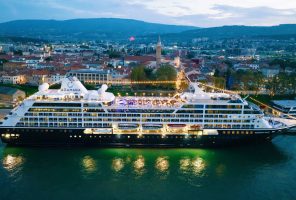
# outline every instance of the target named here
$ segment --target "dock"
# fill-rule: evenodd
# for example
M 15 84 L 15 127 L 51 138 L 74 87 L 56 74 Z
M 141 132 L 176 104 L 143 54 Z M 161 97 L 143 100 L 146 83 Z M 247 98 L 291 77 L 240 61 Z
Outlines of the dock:
M 289 133 L 296 133 L 296 120 L 292 119 L 278 118 L 274 118 L 274 120 L 282 123 L 289 127 L 291 127 L 288 132 Z

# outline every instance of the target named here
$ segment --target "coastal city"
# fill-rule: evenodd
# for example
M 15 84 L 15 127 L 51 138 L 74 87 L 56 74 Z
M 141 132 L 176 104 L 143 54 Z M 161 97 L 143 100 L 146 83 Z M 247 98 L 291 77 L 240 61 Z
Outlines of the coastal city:
M 273 1 L 267 0 L 246 1 L 232 0 L 152 0 L 148 1 L 136 0 L 14 0 L 0 1 L 1 16 L 0 21 L 0 200 L 99 200 L 180 200 L 184 199 L 217 200 L 296 200 L 296 136 L 296 0 Z
M 227 90 L 231 90 L 243 95 L 249 95 L 275 108 L 286 108 L 279 110 L 296 117 L 295 106 L 296 80 L 295 39 L 291 38 L 281 40 L 275 39 L 225 39 L 215 40 L 207 38 L 198 38 L 186 43 L 166 42 L 166 38 L 161 38 L 157 36 L 148 42 L 141 42 L 132 36 L 124 42 L 100 41 L 76 42 L 47 42 L 39 40 L 0 42 L 0 64 L 1 70 L 0 75 L 1 107 L 8 108 L 15 106 L 27 97 L 37 91 L 37 87 L 45 82 L 53 87 L 67 76 L 75 76 L 90 88 L 95 88 L 103 84 L 110 85 L 109 89 L 117 95 L 128 96 L 137 94 L 146 95 L 173 95 L 177 92 L 181 92 L 187 89 L 189 82 L 201 82 L 216 88 Z

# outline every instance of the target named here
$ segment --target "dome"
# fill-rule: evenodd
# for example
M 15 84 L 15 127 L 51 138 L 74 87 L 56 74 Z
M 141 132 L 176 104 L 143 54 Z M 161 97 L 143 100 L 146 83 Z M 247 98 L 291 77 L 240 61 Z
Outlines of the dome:
M 49 88 L 49 84 L 48 83 L 44 83 L 40 85 L 39 84 L 38 90 L 41 92 L 47 91 Z
M 108 89 L 108 86 L 105 84 L 104 83 L 101 87 L 101 91 L 104 92 Z

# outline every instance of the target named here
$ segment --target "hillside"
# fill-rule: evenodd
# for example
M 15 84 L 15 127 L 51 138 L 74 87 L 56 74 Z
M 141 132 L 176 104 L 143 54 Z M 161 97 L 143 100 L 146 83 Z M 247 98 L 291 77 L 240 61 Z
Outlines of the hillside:
M 208 28 L 197 29 L 193 30 L 185 31 L 181 33 L 165 34 L 162 36 L 170 40 L 176 40 L 180 41 L 189 40 L 196 38 L 206 37 L 214 39 L 225 38 L 246 38 L 255 37 L 257 38 L 262 37 L 266 38 L 271 37 L 277 37 L 279 38 L 284 37 L 286 38 L 290 36 L 294 37 L 296 33 L 296 24 L 285 24 L 283 25 L 266 27 L 268 26 L 227 26 Z
M 184 31 L 196 29 L 196 27 L 185 26 L 169 25 L 151 23 L 135 20 L 127 19 L 105 18 L 96 18 L 94 19 L 76 19 L 60 21 L 56 20 L 19 20 L 2 23 L 0 23 L 0 35 L 35 38 L 57 40 L 101 40 L 99 39 L 122 40 L 127 39 L 131 36 L 147 35 L 152 34 L 178 33 Z

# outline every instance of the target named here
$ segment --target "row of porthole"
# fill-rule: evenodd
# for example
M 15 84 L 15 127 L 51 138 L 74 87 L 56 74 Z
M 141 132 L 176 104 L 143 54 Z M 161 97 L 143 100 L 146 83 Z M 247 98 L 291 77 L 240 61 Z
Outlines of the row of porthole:
M 150 139 L 148 138 L 153 139 L 161 138 L 166 139 L 164 138 L 171 139 L 185 139 L 189 138 L 196 139 L 200 137 L 201 136 L 164 136 L 166 135 L 160 136 L 149 136 L 137 135 L 137 137 L 138 139 L 143 138 Z M 95 136 L 89 135 L 88 134 L 89 138 L 112 138 L 112 136 L 111 135 L 107 136 L 99 136 L 93 135 Z M 73 138 L 80 138 L 83 136 L 79 135 L 71 135 L 68 137 Z M 120 137 L 125 138 L 131 139 L 130 138 L 132 137 L 128 136 L 125 136 L 117 135 L 119 139 Z
M 225 134 L 229 134 L 227 135 L 232 134 L 234 135 L 235 134 L 241 134 L 245 135 L 243 134 L 249 135 L 250 134 L 254 134 L 254 131 L 224 131 L 221 133 Z

